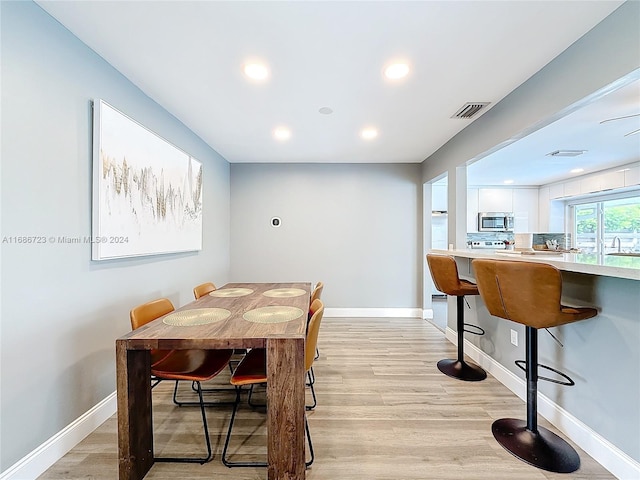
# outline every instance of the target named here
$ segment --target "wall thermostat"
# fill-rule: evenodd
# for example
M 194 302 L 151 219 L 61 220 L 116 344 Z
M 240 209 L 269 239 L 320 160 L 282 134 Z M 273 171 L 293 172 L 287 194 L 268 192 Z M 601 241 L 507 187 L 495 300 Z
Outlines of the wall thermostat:
M 281 221 L 280 217 L 275 217 L 271 218 L 271 225 L 274 227 L 280 227 L 281 223 Z

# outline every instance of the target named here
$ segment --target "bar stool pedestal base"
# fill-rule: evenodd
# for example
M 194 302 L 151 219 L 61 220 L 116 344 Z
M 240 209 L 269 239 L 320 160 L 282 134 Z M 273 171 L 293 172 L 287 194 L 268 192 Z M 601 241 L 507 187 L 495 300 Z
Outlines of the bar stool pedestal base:
M 492 424 L 492 431 L 495 438 L 504 448 L 516 457 L 529 464 L 544 470 L 559 473 L 570 473 L 576 471 L 580 466 L 580 459 L 575 449 L 559 436 L 544 427 L 537 427 L 537 433 L 529 430 L 525 421 L 511 418 L 504 418 L 496 421 Z
M 461 380 L 468 381 L 479 381 L 484 380 L 487 376 L 486 372 L 481 367 L 458 360 L 454 359 L 442 359 L 437 364 L 438 369 L 447 376 Z

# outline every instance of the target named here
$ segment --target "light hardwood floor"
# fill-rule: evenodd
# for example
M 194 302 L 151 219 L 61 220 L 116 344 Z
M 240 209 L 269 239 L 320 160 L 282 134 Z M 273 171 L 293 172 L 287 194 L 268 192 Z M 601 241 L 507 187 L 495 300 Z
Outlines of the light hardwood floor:
M 580 470 L 570 475 L 552 474 L 524 464 L 498 445 L 491 434 L 491 422 L 500 417 L 526 418 L 524 403 L 492 377 L 482 382 L 461 382 L 445 376 L 436 369 L 436 362 L 442 358 L 455 356 L 455 348 L 432 323 L 418 319 L 324 318 L 319 343 L 321 356 L 314 365 L 319 406 L 308 415 L 317 460 L 307 473 L 308 480 L 379 480 L 430 479 L 481 480 L 610 479 L 615 478 L 578 448 L 582 463 Z M 44 480 L 77 479 L 108 480 L 117 479 L 116 420 L 113 416 L 39 478 Z M 154 389 L 154 423 L 156 455 L 204 452 L 204 437 L 198 408 L 173 406 L 170 399 L 172 384 L 165 382 Z M 266 479 L 266 468 L 228 468 L 222 465 L 220 458 L 231 407 L 208 407 L 210 435 L 214 450 L 214 459 L 206 465 L 156 463 L 145 479 Z M 265 414 L 245 406 L 239 412 L 230 451 L 233 460 L 254 459 L 253 454 L 266 454 Z M 541 418 L 540 424 L 557 431 Z M 228 381 L 226 373 L 216 383 Z

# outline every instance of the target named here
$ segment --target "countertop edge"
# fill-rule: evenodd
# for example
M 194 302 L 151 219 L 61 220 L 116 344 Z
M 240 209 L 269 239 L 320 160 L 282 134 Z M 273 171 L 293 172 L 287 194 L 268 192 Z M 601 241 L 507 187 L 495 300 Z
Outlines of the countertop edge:
M 600 262 L 607 261 L 612 263 L 619 260 L 595 255 L 572 254 L 552 255 L 523 255 L 508 253 L 499 253 L 495 251 L 465 249 L 449 250 L 443 250 L 433 249 L 428 251 L 431 253 L 450 255 L 455 257 L 474 258 L 489 258 L 499 260 L 527 261 L 550 264 L 563 271 L 603 276 L 640 281 L 640 258 L 634 260 L 634 266 L 625 266 L 607 265 L 593 263 L 593 259 L 599 259 Z

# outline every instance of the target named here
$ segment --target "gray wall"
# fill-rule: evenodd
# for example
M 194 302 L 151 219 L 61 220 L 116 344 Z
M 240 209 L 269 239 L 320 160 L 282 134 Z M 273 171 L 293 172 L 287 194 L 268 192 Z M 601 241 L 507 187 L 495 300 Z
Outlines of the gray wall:
M 445 172 L 449 172 L 449 185 L 456 184 L 456 167 L 483 156 L 540 128 L 568 113 L 582 104 L 584 99 L 640 67 L 640 30 L 637 26 L 640 21 L 640 1 L 629 1 L 624 4 L 513 92 L 465 129 L 423 162 L 423 181 L 428 181 Z M 449 198 L 449 239 L 457 239 L 459 249 L 464 247 L 464 232 L 455 232 L 456 216 L 466 215 L 466 192 L 465 197 Z M 462 218 L 459 225 L 466 225 Z
M 234 281 L 324 281 L 323 299 L 328 307 L 420 307 L 422 302 L 421 263 L 421 216 L 422 188 L 420 180 L 420 165 L 340 164 L 290 164 L 286 165 L 232 164 L 231 172 L 231 276 Z M 270 219 L 274 216 L 282 217 L 282 225 L 278 228 L 270 227 Z
M 632 1 L 623 5 L 539 72 L 423 162 L 423 181 L 429 180 L 448 170 L 450 186 L 466 173 L 457 170 L 468 161 L 479 158 L 506 142 L 514 141 L 576 108 L 589 96 L 626 76 L 637 76 L 640 65 L 640 2 Z M 631 306 L 624 317 L 616 311 L 589 321 L 565 327 L 560 331 L 568 346 L 558 351 L 546 332 L 540 333 L 543 341 L 541 362 L 567 370 L 581 384 L 571 389 L 558 389 L 543 383 L 541 390 L 569 412 L 601 434 L 636 460 L 640 461 L 640 446 L 638 436 L 638 346 L 637 287 L 630 288 L 631 282 L 623 283 L 625 288 L 620 288 L 615 279 L 594 279 L 601 292 L 585 299 L 597 306 L 603 303 L 602 292 L 609 292 L 615 300 Z M 514 354 L 506 322 L 493 319 L 485 315 L 483 321 L 487 336 L 479 338 L 468 336 L 480 348 L 510 370 L 515 371 L 512 362 Z M 463 185 L 456 194 L 449 196 L 449 238 L 464 238 L 466 195 Z M 566 289 L 578 290 L 587 295 L 596 287 L 578 284 L 575 280 Z M 448 326 L 455 330 L 455 309 L 448 316 Z M 451 215 L 463 216 L 457 226 Z M 523 347 L 519 347 L 517 356 L 522 357 Z M 632 346 L 624 339 L 633 339 Z M 524 333 L 523 329 L 520 336 L 522 343 Z
M 191 287 L 205 280 L 226 283 L 229 270 L 229 166 L 227 162 L 32 2 L 2 2 L 1 6 L 2 130 L 2 231 L 1 236 L 36 235 L 90 235 L 91 207 L 91 99 L 102 98 L 204 163 L 204 248 L 201 252 L 105 262 L 91 262 L 90 245 L 2 245 L 1 340 L 1 449 L 0 470 L 4 470 L 115 391 L 115 339 L 130 330 L 128 314 L 130 307 L 159 296 L 168 296 L 177 306 L 192 300 Z

